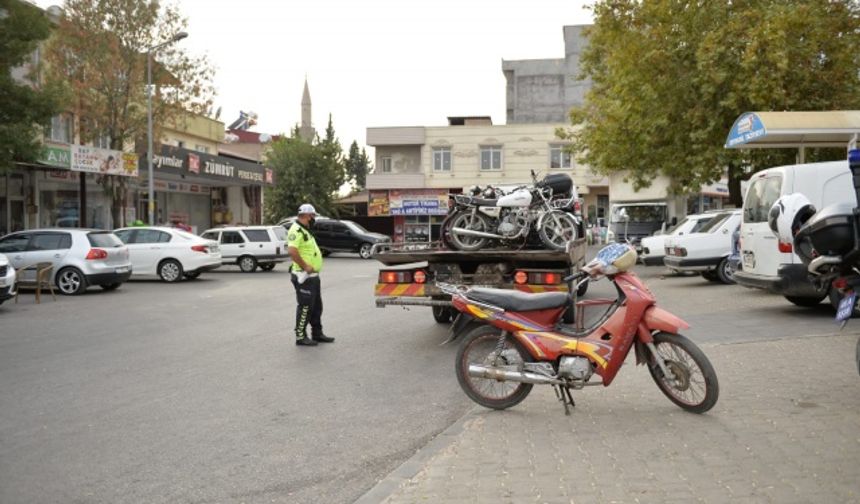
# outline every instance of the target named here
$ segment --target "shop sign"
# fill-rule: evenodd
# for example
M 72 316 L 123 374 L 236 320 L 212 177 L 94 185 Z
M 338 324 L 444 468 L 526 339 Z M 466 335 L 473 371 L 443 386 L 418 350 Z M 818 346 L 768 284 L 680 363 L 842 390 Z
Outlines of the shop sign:
M 389 190 L 389 207 L 391 215 L 446 215 L 448 211 L 448 194 L 446 190 L 429 189 L 419 190 Z
M 78 181 L 78 174 L 76 173 L 64 170 L 46 170 L 45 173 L 45 180 L 63 181 L 67 181 L 74 182 Z
M 87 146 L 73 145 L 71 148 L 71 170 L 80 172 L 101 174 L 102 175 L 115 175 L 137 177 L 138 173 L 137 166 L 137 156 L 133 154 L 128 154 L 135 157 L 126 159 L 124 152 Z
M 153 166 L 161 171 L 183 175 L 191 174 L 209 179 L 224 181 L 249 182 L 270 185 L 274 183 L 273 171 L 257 163 L 199 152 L 190 151 L 184 148 L 162 145 L 160 154 L 153 156 Z M 142 169 L 146 169 L 145 159 L 141 159 Z
M 156 191 L 163 192 L 171 192 L 191 194 L 209 195 L 212 189 L 208 186 L 198 184 L 160 180 L 156 179 L 153 184 Z
M 70 151 L 69 147 L 63 146 L 46 145 L 43 149 L 37 161 L 43 164 L 61 168 L 69 169 L 71 164 Z
M 388 216 L 390 213 L 388 191 L 372 191 L 369 192 L 368 211 L 368 216 Z
M 747 113 L 738 118 L 731 130 L 726 141 L 726 147 L 731 147 L 742 144 L 748 143 L 755 139 L 766 135 L 767 131 L 763 123 L 758 115 L 754 113 Z

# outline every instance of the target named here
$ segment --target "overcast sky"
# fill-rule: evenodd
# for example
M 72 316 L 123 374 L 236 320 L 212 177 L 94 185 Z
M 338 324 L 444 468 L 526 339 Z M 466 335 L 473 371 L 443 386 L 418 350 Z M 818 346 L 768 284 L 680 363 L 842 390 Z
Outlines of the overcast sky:
M 300 119 L 300 104 L 305 74 L 309 83 L 313 106 L 314 127 L 322 133 L 331 112 L 338 135 L 345 150 L 354 139 L 363 146 L 367 126 L 445 125 L 449 115 L 491 115 L 495 125 L 505 123 L 505 82 L 501 69 L 501 59 L 563 58 L 564 54 L 563 25 L 591 23 L 591 12 L 583 7 L 591 1 L 517 0 L 173 0 L 187 16 L 189 37 L 181 42 L 193 54 L 207 54 L 215 66 L 216 107 L 222 106 L 221 120 L 229 125 L 242 110 L 258 112 L 259 124 L 252 130 L 271 133 L 288 132 Z M 61 0 L 36 0 L 41 7 L 58 4 Z

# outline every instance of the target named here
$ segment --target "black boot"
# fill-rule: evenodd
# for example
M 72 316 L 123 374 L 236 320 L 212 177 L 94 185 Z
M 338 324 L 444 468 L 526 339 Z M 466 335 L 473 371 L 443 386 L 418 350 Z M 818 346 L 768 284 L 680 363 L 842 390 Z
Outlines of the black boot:
M 307 337 L 302 337 L 304 338 L 296 339 L 296 345 L 299 346 L 316 346 L 318 343 L 312 339 Z
M 311 338 L 316 342 L 323 343 L 333 343 L 335 340 L 335 338 L 326 336 L 327 335 L 321 334 L 319 335 L 315 335 Z

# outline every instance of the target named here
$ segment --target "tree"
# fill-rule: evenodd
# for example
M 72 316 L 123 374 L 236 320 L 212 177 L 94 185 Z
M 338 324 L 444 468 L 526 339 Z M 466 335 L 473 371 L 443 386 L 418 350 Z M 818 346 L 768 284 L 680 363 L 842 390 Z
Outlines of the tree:
M 580 160 L 602 174 L 624 173 L 637 188 L 645 187 L 659 174 L 670 176 L 676 193 L 697 192 L 700 186 L 718 179 L 728 170 L 731 198 L 735 204 L 740 204 L 740 179 L 747 173 L 792 160 L 795 152 L 774 150 L 735 151 L 722 147 L 734 120 L 745 111 L 856 109 L 860 103 L 860 51 L 860 7 L 853 0 L 745 0 L 723 1 L 657 0 L 645 2 L 634 0 L 598 0 L 593 7 L 595 24 L 587 33 L 589 45 L 582 55 L 582 74 L 594 82 L 583 107 L 571 111 L 572 130 L 561 130 L 558 135 L 572 140 L 572 149 Z M 834 152 L 811 152 L 810 159 L 833 157 Z
M 33 162 L 38 158 L 41 147 L 40 135 L 42 126 L 49 124 L 52 116 L 60 112 L 64 97 L 63 88 L 56 80 L 40 79 L 40 68 L 26 68 L 27 59 L 34 53 L 40 42 L 48 38 L 51 31 L 50 23 L 41 10 L 19 0 L 0 0 L 0 176 L 16 161 Z M 13 75 L 13 69 L 30 70 L 24 80 L 18 82 Z
M 320 214 L 334 215 L 333 198 L 343 181 L 343 165 L 332 158 L 333 152 L 323 142 L 316 144 L 307 143 L 297 135 L 274 141 L 267 156 L 267 165 L 273 169 L 275 177 L 275 185 L 267 190 L 265 198 L 266 222 L 276 222 L 290 216 L 294 216 L 299 206 L 304 203 L 312 203 Z
M 347 158 L 345 163 L 346 167 L 346 176 L 350 183 L 358 190 L 364 190 L 366 183 L 366 177 L 370 169 L 370 162 L 368 157 L 364 148 L 360 150 L 356 141 L 352 141 Z
M 127 144 L 145 139 L 147 130 L 146 81 L 147 52 L 151 47 L 169 40 L 188 25 L 176 6 L 163 4 L 156 0 L 66 0 L 63 17 L 47 52 L 50 68 L 70 84 L 73 95 L 73 111 L 79 119 L 80 142 L 84 143 L 107 135 L 112 149 L 123 150 Z M 172 123 L 180 123 L 183 112 L 202 113 L 210 106 L 213 92 L 210 82 L 214 71 L 205 57 L 190 57 L 178 44 L 169 44 L 153 55 L 153 119 L 156 143 L 162 126 Z M 112 195 L 114 223 L 120 222 L 121 208 L 126 206 L 127 177 L 105 176 L 99 180 L 107 192 Z

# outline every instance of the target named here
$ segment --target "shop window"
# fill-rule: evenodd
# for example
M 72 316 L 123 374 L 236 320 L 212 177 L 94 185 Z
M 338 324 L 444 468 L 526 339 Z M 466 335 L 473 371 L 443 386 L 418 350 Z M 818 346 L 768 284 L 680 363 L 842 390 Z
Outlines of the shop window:
M 447 147 L 437 147 L 433 149 L 433 167 L 434 171 L 451 171 L 451 149 Z
M 430 241 L 431 231 L 429 216 L 406 216 L 405 221 L 405 241 L 410 242 L 426 242 Z
M 481 163 L 481 170 L 502 170 L 502 146 L 482 146 L 480 155 Z
M 572 168 L 572 158 L 570 153 L 566 151 L 564 145 L 557 144 L 553 145 L 550 145 L 550 168 L 559 169 L 567 169 Z

